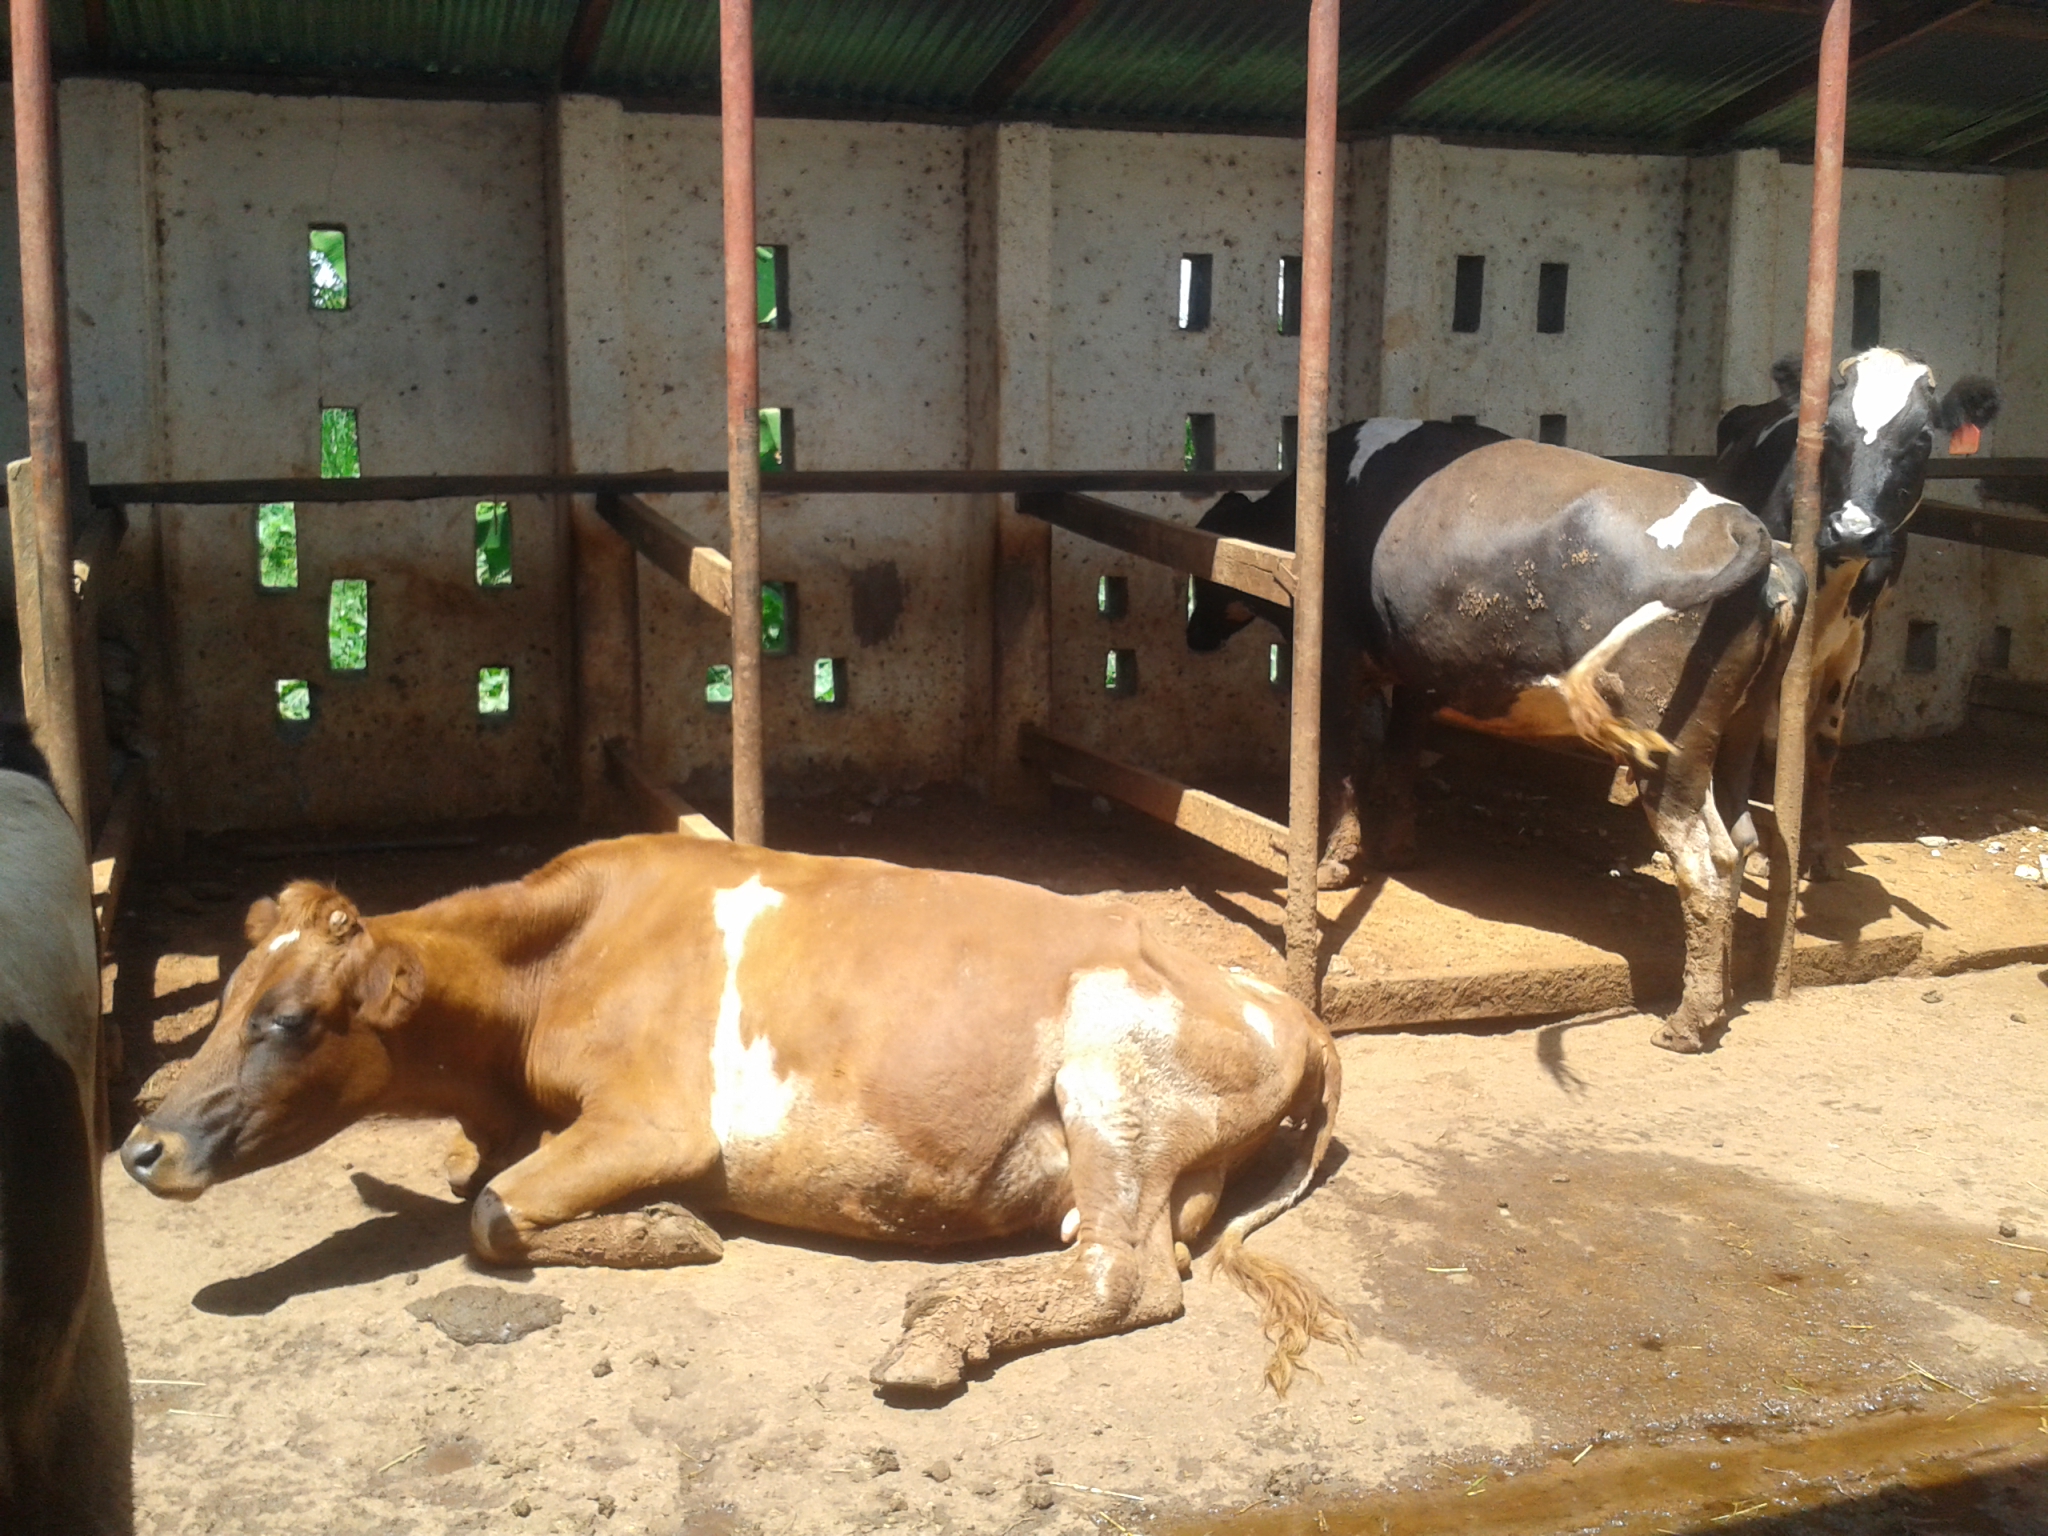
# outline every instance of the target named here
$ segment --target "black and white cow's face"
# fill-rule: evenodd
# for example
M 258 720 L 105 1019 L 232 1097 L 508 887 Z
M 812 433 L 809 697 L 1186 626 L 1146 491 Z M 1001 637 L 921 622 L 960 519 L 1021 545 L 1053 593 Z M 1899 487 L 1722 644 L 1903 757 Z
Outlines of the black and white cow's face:
M 1974 453 L 1981 429 L 1997 415 L 1999 394 L 1987 379 L 1962 379 L 1944 396 L 1937 395 L 1932 371 L 1925 363 L 1888 348 L 1873 348 L 1843 361 L 1826 423 L 1822 471 L 1824 511 L 1819 543 L 1822 550 L 1851 554 L 1882 544 L 1904 524 L 1921 500 L 1926 465 L 1938 433 L 1946 435 L 1951 454 Z
M 1185 639 L 1191 652 L 1214 653 L 1267 608 L 1233 588 L 1193 576 L 1191 583 Z M 1283 531 L 1274 516 L 1242 494 L 1233 492 L 1220 499 L 1202 518 L 1197 527 L 1220 536 L 1244 538 L 1261 543 L 1276 543 L 1275 535 Z M 1292 547 L 1291 509 L 1287 517 L 1284 547 Z

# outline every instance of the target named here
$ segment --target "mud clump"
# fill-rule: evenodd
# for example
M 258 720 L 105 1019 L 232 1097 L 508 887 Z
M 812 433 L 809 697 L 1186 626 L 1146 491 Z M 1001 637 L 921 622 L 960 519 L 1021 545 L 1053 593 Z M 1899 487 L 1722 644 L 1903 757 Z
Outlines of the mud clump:
M 460 1345 L 507 1344 L 536 1331 L 558 1325 L 564 1314 L 564 1303 L 557 1297 L 539 1294 L 521 1294 L 503 1288 L 471 1284 L 454 1287 L 408 1304 L 405 1310 L 417 1319 L 428 1322 Z

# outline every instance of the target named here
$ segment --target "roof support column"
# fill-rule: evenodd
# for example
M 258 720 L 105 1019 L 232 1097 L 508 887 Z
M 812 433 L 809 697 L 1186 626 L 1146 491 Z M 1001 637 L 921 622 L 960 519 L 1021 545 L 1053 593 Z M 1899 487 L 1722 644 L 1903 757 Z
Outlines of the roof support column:
M 758 324 L 756 282 L 754 85 L 752 0 L 720 0 L 722 159 L 730 547 L 732 570 L 732 653 L 733 840 L 745 844 L 765 844 L 765 807 L 761 689 L 760 475 L 758 405 Z
M 80 732 L 75 605 L 71 566 L 71 405 L 62 230 L 56 90 L 51 64 L 47 0 L 12 0 L 10 9 L 29 458 L 26 473 L 8 476 L 16 558 L 16 604 L 22 639 L 24 704 L 63 805 L 89 839 L 90 820 Z
M 1321 715 L 1324 644 L 1324 537 L 1330 373 L 1335 205 L 1339 0 L 1312 0 L 1309 32 L 1303 224 L 1303 278 L 1298 385 L 1297 514 L 1290 750 L 1288 884 L 1285 928 L 1289 990 L 1311 1008 L 1318 1007 L 1320 990 L 1320 929 L 1316 877 L 1320 854 Z
M 1792 546 L 1811 587 L 1816 581 L 1823 439 L 1830 395 L 1852 0 L 1830 0 L 1822 37 L 1815 142 L 1806 311 L 1792 523 Z M 1774 903 L 1770 929 L 1775 946 L 1773 995 L 1781 999 L 1790 996 L 1798 899 L 1798 876 L 1806 766 L 1807 723 L 1813 646 L 1813 607 L 1809 605 L 1783 679 L 1774 800 L 1782 857 L 1788 861 L 1783 899 Z

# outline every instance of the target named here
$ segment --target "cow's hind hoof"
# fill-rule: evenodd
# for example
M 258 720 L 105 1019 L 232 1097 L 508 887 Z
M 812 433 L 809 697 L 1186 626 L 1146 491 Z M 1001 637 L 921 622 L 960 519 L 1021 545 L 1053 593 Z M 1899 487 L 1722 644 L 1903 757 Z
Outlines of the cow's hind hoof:
M 883 1391 L 928 1394 L 954 1391 L 963 1385 L 963 1359 L 960 1351 L 923 1331 L 907 1332 L 871 1371 L 870 1380 Z
M 1331 857 L 1321 862 L 1317 870 L 1316 883 L 1319 890 L 1329 891 L 1349 889 L 1359 885 L 1361 877 L 1356 865 L 1356 860 Z
M 1651 1037 L 1654 1045 L 1682 1054 L 1698 1054 L 1704 1050 L 1704 1041 L 1697 1030 L 1667 1022 Z

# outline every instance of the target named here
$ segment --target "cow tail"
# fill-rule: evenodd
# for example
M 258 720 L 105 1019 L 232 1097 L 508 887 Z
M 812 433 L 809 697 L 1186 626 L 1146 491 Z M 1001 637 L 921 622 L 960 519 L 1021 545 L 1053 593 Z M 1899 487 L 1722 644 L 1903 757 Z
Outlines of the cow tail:
M 1245 1250 L 1244 1238 L 1289 1208 L 1305 1194 L 1329 1145 L 1341 1091 L 1341 1065 L 1332 1040 L 1319 1028 L 1291 1113 L 1299 1126 L 1297 1155 L 1258 1202 L 1227 1224 L 1210 1251 L 1210 1272 L 1228 1279 L 1250 1299 L 1259 1312 L 1262 1331 L 1274 1349 L 1263 1374 L 1277 1395 L 1284 1398 L 1297 1368 L 1308 1369 L 1300 1360 L 1312 1340 L 1340 1346 L 1351 1359 L 1357 1357 L 1357 1336 L 1350 1321 L 1319 1286 L 1283 1263 Z

